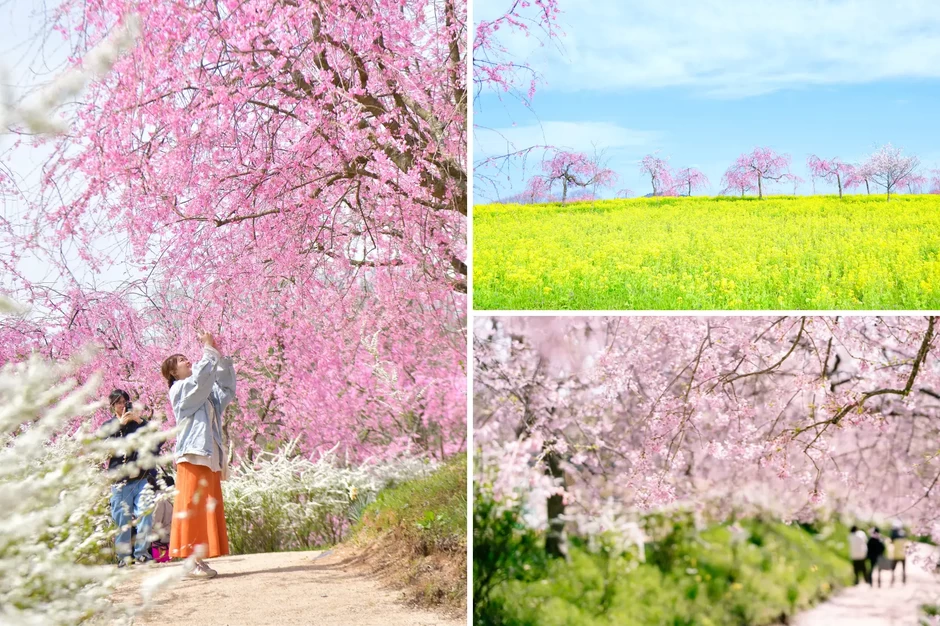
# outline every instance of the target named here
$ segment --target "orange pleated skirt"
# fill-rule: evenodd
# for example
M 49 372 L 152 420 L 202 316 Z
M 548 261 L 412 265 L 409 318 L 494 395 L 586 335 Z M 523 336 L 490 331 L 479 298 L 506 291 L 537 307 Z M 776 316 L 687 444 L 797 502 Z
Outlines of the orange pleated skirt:
M 183 462 L 177 464 L 176 485 L 178 492 L 174 503 L 170 542 L 170 557 L 175 558 L 187 558 L 195 552 L 198 545 L 206 546 L 205 558 L 230 554 L 222 499 L 221 480 L 221 472 L 213 472 L 209 467 Z

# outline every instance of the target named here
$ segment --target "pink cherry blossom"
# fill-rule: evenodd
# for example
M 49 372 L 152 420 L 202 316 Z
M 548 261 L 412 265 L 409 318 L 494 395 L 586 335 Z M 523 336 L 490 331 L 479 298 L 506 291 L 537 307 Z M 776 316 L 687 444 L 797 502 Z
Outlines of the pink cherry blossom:
M 617 177 L 613 170 L 603 167 L 597 159 L 580 152 L 555 151 L 542 163 L 543 177 L 551 189 L 557 185 L 561 187 L 561 202 L 566 202 L 569 194 L 569 188 L 578 188 L 585 190 L 592 187 L 591 193 L 594 197 L 594 189 L 608 187 L 616 183 Z
M 899 185 L 904 185 L 906 180 L 914 176 L 919 164 L 919 160 L 912 156 L 907 157 L 902 154 L 902 150 L 887 144 L 869 157 L 863 166 L 863 170 L 867 175 L 868 179 L 885 189 L 887 201 L 890 201 L 891 192 Z
M 653 196 L 667 196 L 676 195 L 676 181 L 668 162 L 668 158 L 660 158 L 653 154 L 647 154 L 640 162 L 640 171 L 650 178 Z
M 54 153 L 44 170 L 44 188 L 18 226 L 2 229 L 0 246 L 43 259 L 50 267 L 50 279 L 36 282 L 16 273 L 15 260 L 4 259 L 4 280 L 14 298 L 33 306 L 32 316 L 1 322 L 3 358 L 37 349 L 57 359 L 93 343 L 102 349 L 82 375 L 102 368 L 106 387 L 121 387 L 158 412 L 168 408 L 159 362 L 176 351 L 197 357 L 196 329 L 215 331 L 223 350 L 233 356 L 240 379 L 237 402 L 227 414 L 226 429 L 242 453 L 249 454 L 294 437 L 305 454 L 341 443 L 351 456 L 411 448 L 441 457 L 465 446 L 467 135 L 467 6 L 464 0 L 382 0 L 346 3 L 244 2 L 202 3 L 65 0 L 57 14 L 59 27 L 81 30 L 72 50 L 75 59 L 106 37 L 123 16 L 137 11 L 141 27 L 136 47 L 115 62 L 111 74 L 90 86 L 76 106 L 70 135 L 49 143 Z M 118 285 L 101 285 L 96 277 L 119 261 L 142 270 Z M 62 250 L 76 251 L 93 278 L 75 275 Z M 115 241 L 121 252 L 98 252 L 101 241 Z
M 675 183 L 678 188 L 687 192 L 684 194 L 691 197 L 693 190 L 702 190 L 707 189 L 710 184 L 706 175 L 696 168 L 682 168 L 675 176 Z
M 551 184 L 549 180 L 542 176 L 537 175 L 530 178 L 522 195 L 524 196 L 528 203 L 539 203 L 547 201 L 551 195 Z
M 838 189 L 839 197 L 843 197 L 843 191 L 859 185 L 863 182 L 858 174 L 856 166 L 842 162 L 838 157 L 827 160 L 811 155 L 807 160 L 807 165 L 813 177 L 822 179 L 831 184 L 835 183 Z
M 930 194 L 940 194 L 940 169 L 935 169 L 930 171 L 931 176 L 930 179 Z
M 660 510 L 685 503 L 708 507 L 726 518 L 748 511 L 767 510 L 784 519 L 808 519 L 825 509 L 869 518 L 873 515 L 898 517 L 920 530 L 929 530 L 940 502 L 940 494 L 934 489 L 940 470 L 935 448 L 940 376 L 936 317 L 579 317 L 477 317 L 474 329 L 474 407 L 478 481 L 497 485 L 505 497 L 526 498 L 528 510 L 538 511 L 541 527 L 552 528 L 552 520 L 590 519 L 609 508 L 611 499 L 624 511 Z M 504 460 L 510 443 L 514 457 Z M 561 501 L 551 498 L 561 489 Z
M 777 182 L 789 180 L 792 175 L 789 171 L 791 159 L 788 154 L 779 154 L 770 148 L 764 147 L 757 147 L 751 153 L 741 154 L 725 175 L 726 187 L 741 188 L 743 196 L 745 187 L 753 188 L 755 184 L 758 191 L 758 197 L 763 198 L 764 181 L 772 181 Z
M 898 186 L 907 188 L 908 193 L 914 194 L 915 193 L 920 193 L 928 183 L 928 180 L 926 176 L 914 172 L 898 181 Z
M 745 170 L 732 166 L 723 174 L 722 181 L 723 188 L 721 193 L 725 194 L 739 191 L 743 198 L 745 193 L 754 189 L 757 181 L 757 176 L 753 172 Z

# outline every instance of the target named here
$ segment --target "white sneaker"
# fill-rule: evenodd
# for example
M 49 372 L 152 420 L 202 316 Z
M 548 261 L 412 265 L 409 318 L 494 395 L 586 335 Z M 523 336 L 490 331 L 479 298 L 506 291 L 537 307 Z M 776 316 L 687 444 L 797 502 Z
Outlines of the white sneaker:
M 209 579 L 214 578 L 218 573 L 203 563 L 196 563 L 193 568 L 186 574 L 186 578 L 191 579 Z

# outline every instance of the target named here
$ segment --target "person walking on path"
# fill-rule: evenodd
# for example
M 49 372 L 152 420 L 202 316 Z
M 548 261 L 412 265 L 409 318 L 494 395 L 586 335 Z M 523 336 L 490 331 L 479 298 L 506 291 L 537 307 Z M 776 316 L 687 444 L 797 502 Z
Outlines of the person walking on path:
M 154 471 L 137 467 L 138 450 L 125 450 L 108 458 L 107 470 L 115 476 L 115 482 L 112 486 L 109 504 L 112 518 L 119 529 L 115 543 L 115 547 L 120 567 L 134 560 L 141 563 L 151 560 L 149 537 L 152 525 L 151 515 L 147 510 L 152 504 L 153 491 L 150 482 Z M 132 406 L 129 394 L 121 389 L 114 389 L 109 396 L 110 410 L 114 416 L 102 425 L 101 432 L 110 438 L 127 438 L 149 423 Z M 131 533 L 136 525 L 136 540 L 131 547 Z
M 221 356 L 212 334 L 205 332 L 200 334 L 204 349 L 202 358 L 194 365 L 183 354 L 175 354 L 164 360 L 161 370 L 169 385 L 169 397 L 179 430 L 175 450 L 177 495 L 174 505 L 170 541 L 170 557 L 185 558 L 195 555 L 194 565 L 187 575 L 192 578 L 212 578 L 218 574 L 202 559 L 230 554 L 222 498 L 221 483 L 228 466 L 223 439 L 222 416 L 225 409 L 235 397 L 235 373 L 231 358 Z
M 853 525 L 851 528 L 849 536 L 849 552 L 853 567 L 855 579 L 855 585 L 859 584 L 859 573 L 863 582 L 871 583 L 869 571 L 866 565 L 866 561 L 868 554 L 867 537 L 864 531 Z
M 868 548 L 867 555 L 869 561 L 870 571 L 869 583 L 873 586 L 874 573 L 879 566 L 879 560 L 885 555 L 885 544 L 877 527 L 872 529 L 868 540 L 867 547 Z M 878 570 L 878 586 L 881 586 L 880 568 Z
M 892 553 L 890 557 L 892 560 L 891 571 L 892 569 L 891 584 L 893 585 L 895 581 L 895 570 L 900 562 L 902 570 L 902 584 L 906 584 L 906 554 L 909 541 L 905 532 L 899 523 L 894 524 L 890 533 L 890 537 L 892 541 Z

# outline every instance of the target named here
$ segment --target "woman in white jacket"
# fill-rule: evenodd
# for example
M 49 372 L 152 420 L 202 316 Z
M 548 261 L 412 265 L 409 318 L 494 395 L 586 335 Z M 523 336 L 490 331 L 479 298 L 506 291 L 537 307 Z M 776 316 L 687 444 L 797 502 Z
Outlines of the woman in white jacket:
M 177 470 L 176 486 L 178 491 L 174 505 L 170 542 L 170 557 L 185 558 L 196 554 L 194 569 L 188 573 L 191 578 L 212 578 L 217 574 L 202 559 L 229 554 L 229 548 L 222 498 L 221 483 L 228 464 L 223 439 L 222 416 L 225 409 L 235 397 L 235 373 L 231 359 L 221 355 L 211 334 L 202 332 L 200 339 L 204 345 L 203 357 L 194 365 L 183 354 L 175 354 L 164 360 L 161 370 L 169 385 L 169 397 L 179 430 L 175 451 Z

